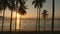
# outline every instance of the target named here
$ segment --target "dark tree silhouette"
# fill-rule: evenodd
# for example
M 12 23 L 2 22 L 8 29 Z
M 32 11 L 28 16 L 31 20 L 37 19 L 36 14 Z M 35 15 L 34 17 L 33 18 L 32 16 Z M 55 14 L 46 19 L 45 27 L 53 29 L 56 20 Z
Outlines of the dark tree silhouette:
M 20 19 L 19 26 L 19 30 L 20 32 L 21 24 L 21 19 L 22 17 L 21 16 L 26 14 L 25 8 L 24 10 L 21 6 L 18 11 L 19 15 L 20 13 Z
M 55 8 L 55 0 L 52 0 L 53 7 L 52 5 L 53 8 L 52 9 L 52 34 L 54 31 L 54 20 Z
M 16 13 L 15 24 L 15 30 L 16 32 L 16 28 L 17 24 L 16 26 L 17 22 L 17 16 L 18 4 L 18 0 L 14 0 L 16 1 L 15 8 Z
M 25 5 L 24 7 L 25 1 L 26 0 L 16 0 L 17 1 L 15 6 L 15 0 L 4 0 L 0 0 L 0 11 L 3 10 L 3 14 L 2 25 L 2 30 L 3 32 L 3 28 L 4 24 L 3 26 L 4 22 L 4 18 L 5 10 L 7 7 L 11 10 L 11 14 L 10 25 L 10 31 L 11 33 L 12 23 L 12 14 L 14 10 L 15 10 L 17 5 L 18 5 L 18 3 L 22 6 L 20 6 L 16 8 L 22 7 L 22 8 L 26 9 Z M 18 9 L 18 10 L 19 10 L 20 9 Z M 17 17 L 16 16 L 16 18 L 17 18 Z
M 17 14 L 17 10 L 18 12 L 20 7 L 21 7 L 25 9 L 26 9 L 25 5 L 23 4 L 27 3 L 25 1 L 27 0 L 16 0 L 16 8 L 15 6 L 16 10 L 16 16 Z M 17 15 L 16 17 L 15 25 L 15 29 L 16 31 L 16 27 Z M 19 2 L 20 6 L 18 6 L 18 4 Z M 20 25 L 21 25 L 21 24 L 20 23 Z
M 38 20 L 36 24 L 37 25 L 38 23 L 38 28 L 35 29 L 38 31 L 40 31 L 40 11 L 43 6 L 43 2 L 44 3 L 47 1 L 45 0 L 35 0 L 31 3 L 35 5 L 35 9 L 36 7 L 38 11 L 37 12 L 37 20 Z
M 44 20 L 44 33 L 45 31 L 45 23 L 48 16 L 47 12 L 49 11 L 45 10 L 44 10 L 42 14 L 42 16 Z
M 3 10 L 3 14 L 2 25 L 2 33 L 3 31 L 4 21 L 4 17 L 5 11 L 7 7 L 7 3 L 8 5 L 7 0 L 0 0 L 0 10 Z
M 11 33 L 12 23 L 12 18 L 13 10 L 15 10 L 15 0 L 8 0 L 8 7 L 11 11 L 11 15 L 10 24 L 10 31 Z

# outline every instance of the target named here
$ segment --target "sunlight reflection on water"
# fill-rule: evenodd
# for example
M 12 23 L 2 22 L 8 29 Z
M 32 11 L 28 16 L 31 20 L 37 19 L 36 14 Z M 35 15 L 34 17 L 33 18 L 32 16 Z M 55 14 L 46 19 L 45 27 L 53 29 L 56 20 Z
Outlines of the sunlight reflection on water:
M 19 24 L 20 16 L 17 12 L 17 27 L 15 28 L 19 29 Z
M 19 29 L 19 19 L 17 19 L 17 25 L 16 29 Z

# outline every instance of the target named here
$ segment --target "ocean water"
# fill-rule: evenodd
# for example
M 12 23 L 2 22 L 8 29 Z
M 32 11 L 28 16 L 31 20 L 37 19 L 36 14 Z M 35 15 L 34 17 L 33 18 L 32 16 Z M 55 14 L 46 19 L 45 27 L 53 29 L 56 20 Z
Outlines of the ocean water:
M 35 31 L 36 29 L 36 19 L 25 19 L 21 20 L 21 28 L 20 26 L 21 31 Z M 4 31 L 9 31 L 10 25 L 10 21 L 11 20 L 7 19 L 5 20 L 4 21 Z M 54 22 L 54 30 L 56 31 L 60 31 L 60 20 L 56 19 Z M 45 30 L 47 31 L 51 31 L 51 21 L 53 20 L 48 19 L 50 20 L 46 20 L 45 25 Z M 40 22 L 40 30 L 43 31 L 44 31 L 44 21 L 42 19 Z M 15 20 L 12 20 L 12 30 L 14 30 L 15 28 Z M 18 18 L 17 23 L 16 29 L 18 30 L 19 30 L 19 25 L 20 21 L 19 23 L 20 20 Z M 1 30 L 2 24 L 2 20 L 0 20 L 0 32 Z

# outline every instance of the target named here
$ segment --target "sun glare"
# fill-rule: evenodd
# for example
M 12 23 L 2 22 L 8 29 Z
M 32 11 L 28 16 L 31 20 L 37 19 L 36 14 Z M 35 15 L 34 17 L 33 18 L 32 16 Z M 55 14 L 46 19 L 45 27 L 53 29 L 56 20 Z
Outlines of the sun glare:
M 17 18 L 20 18 L 20 16 L 18 12 L 17 14 Z
M 19 20 L 20 16 L 17 12 L 17 29 L 19 29 Z

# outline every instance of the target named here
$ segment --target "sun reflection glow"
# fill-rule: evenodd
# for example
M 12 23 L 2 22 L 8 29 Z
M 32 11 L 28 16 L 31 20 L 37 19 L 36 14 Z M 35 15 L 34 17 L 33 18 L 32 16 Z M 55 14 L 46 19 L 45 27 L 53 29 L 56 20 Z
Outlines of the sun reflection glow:
M 19 22 L 20 16 L 17 12 L 17 29 L 19 29 Z

